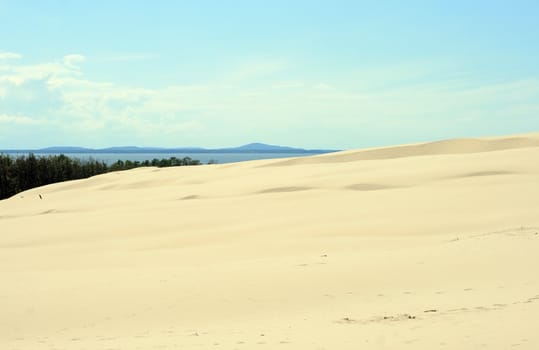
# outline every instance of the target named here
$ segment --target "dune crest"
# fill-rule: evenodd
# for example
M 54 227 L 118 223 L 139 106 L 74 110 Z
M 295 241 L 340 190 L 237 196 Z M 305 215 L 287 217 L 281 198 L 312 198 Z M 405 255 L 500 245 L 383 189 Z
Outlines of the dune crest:
M 307 158 L 300 158 L 292 160 L 286 160 L 273 163 L 268 166 L 279 166 L 291 164 L 305 164 L 322 163 L 345 162 L 364 160 L 373 160 L 392 159 L 406 157 L 429 156 L 440 155 L 488 152 L 531 147 L 539 147 L 539 133 L 517 136 L 493 138 L 459 139 L 455 139 L 424 143 L 398 146 L 383 147 L 361 150 L 353 150 L 335 153 L 325 154 Z
M 305 158 L 161 169 L 143 168 L 33 189 L 0 202 L 0 349 L 178 349 L 289 348 L 300 349 L 430 349 L 440 347 L 466 349 L 539 348 L 537 329 L 539 306 L 539 133 L 506 137 L 447 141 L 363 150 L 355 150 Z

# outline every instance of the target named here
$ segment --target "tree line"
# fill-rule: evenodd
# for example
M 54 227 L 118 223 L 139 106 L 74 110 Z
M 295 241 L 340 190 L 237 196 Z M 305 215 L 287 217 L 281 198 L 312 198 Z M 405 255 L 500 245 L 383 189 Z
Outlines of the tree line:
M 93 159 L 83 160 L 76 158 L 71 158 L 64 155 L 53 155 L 36 157 L 33 153 L 26 156 L 13 157 L 5 154 L 0 154 L 0 199 L 8 198 L 18 193 L 32 188 L 59 182 L 86 178 L 97 175 L 113 171 L 127 170 L 139 167 L 147 167 L 151 166 L 160 167 L 199 165 L 200 162 L 189 157 L 181 158 L 172 157 L 167 159 L 157 159 L 141 161 L 125 161 L 119 160 L 109 166 L 104 162 Z

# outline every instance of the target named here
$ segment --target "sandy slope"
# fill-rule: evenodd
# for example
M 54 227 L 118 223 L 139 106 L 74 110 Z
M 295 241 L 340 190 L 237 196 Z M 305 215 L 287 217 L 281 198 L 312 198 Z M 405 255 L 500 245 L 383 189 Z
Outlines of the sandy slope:
M 434 349 L 478 349 L 539 349 L 539 133 L 511 137 L 450 141 L 346 152 L 298 159 L 257 161 L 234 164 L 166 169 L 146 168 L 53 185 L 28 191 L 0 203 L 0 349 Z

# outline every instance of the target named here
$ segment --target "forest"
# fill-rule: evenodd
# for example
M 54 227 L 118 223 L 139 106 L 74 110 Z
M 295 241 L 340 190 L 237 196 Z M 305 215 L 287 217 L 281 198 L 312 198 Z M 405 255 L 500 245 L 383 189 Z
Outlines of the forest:
M 36 156 L 33 154 L 22 156 L 14 157 L 4 154 L 0 154 L 0 200 L 10 197 L 18 193 L 32 188 L 59 182 L 86 178 L 108 172 L 132 169 L 139 167 L 164 167 L 198 165 L 202 164 L 198 160 L 194 160 L 189 157 L 181 158 L 172 157 L 167 159 L 157 159 L 142 161 L 138 161 L 120 160 L 110 165 L 94 159 L 83 160 L 76 158 L 71 158 L 63 155 Z

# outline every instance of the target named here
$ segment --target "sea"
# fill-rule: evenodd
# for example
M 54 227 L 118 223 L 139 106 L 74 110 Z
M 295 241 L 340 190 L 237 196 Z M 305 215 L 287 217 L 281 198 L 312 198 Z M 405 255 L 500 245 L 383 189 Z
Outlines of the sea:
M 71 158 L 77 158 L 81 160 L 86 160 L 91 159 L 103 162 L 109 165 L 119 160 L 142 161 L 156 159 L 167 159 L 173 157 L 180 158 L 189 157 L 194 160 L 198 160 L 203 164 L 213 163 L 222 164 L 254 160 L 279 158 L 302 157 L 325 153 L 327 152 L 291 153 L 270 153 L 266 152 L 258 153 L 254 152 L 238 153 L 206 153 L 202 152 L 190 153 L 166 153 L 162 152 L 156 153 L 102 153 L 98 152 L 70 153 L 49 153 L 31 152 L 37 157 L 43 156 L 58 155 L 62 154 Z M 22 156 L 26 156 L 30 153 L 26 151 L 4 151 L 0 150 L 0 154 L 6 154 L 15 157 Z

